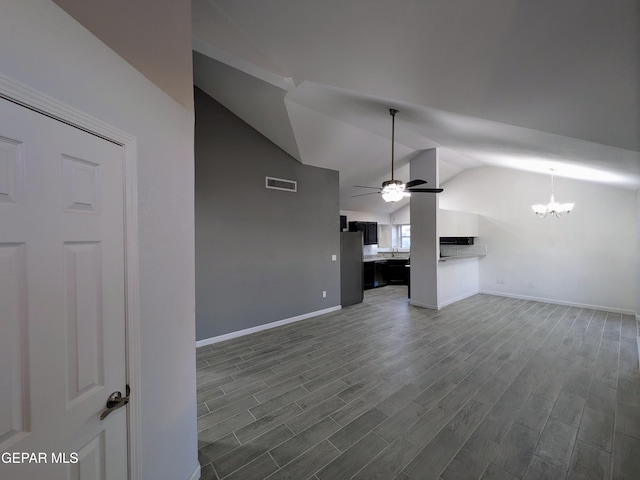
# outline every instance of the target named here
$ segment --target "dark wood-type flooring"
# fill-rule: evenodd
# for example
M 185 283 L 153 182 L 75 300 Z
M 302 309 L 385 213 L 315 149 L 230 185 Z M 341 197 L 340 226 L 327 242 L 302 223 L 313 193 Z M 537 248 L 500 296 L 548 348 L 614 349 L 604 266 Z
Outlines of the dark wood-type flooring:
M 633 316 L 479 294 L 436 311 L 409 306 L 405 287 L 390 286 L 366 292 L 365 301 L 340 311 L 197 349 L 199 457 L 203 479 L 383 480 L 546 479 L 640 479 L 640 380 L 636 320 Z

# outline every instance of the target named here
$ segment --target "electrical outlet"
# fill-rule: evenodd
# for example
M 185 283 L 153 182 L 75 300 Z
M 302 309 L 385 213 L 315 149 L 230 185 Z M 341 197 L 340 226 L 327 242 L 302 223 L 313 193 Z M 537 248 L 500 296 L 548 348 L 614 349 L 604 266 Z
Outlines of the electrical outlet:
M 323 298 L 326 298 L 327 294 L 326 290 L 325 292 L 324 290 L 322 293 Z
M 535 281 L 530 281 L 529 286 L 532 288 L 536 288 L 536 284 Z

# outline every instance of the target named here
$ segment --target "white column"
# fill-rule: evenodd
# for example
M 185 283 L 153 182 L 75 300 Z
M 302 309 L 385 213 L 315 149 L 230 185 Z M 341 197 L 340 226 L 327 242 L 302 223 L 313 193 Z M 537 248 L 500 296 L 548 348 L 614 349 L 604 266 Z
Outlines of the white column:
M 637 200 L 636 221 L 636 246 L 635 250 L 636 256 L 635 262 L 636 268 L 636 319 L 640 323 L 640 189 L 636 191 Z M 639 330 L 638 341 L 639 351 L 640 353 L 640 332 Z
M 411 251 L 410 256 L 411 272 L 411 304 L 417 306 L 438 309 L 438 274 L 439 238 L 437 230 L 438 194 L 426 193 L 416 193 L 411 196 L 410 205 L 411 231 Z M 410 162 L 410 180 L 422 179 L 428 182 L 424 187 L 429 188 L 437 188 L 439 184 L 439 169 L 437 149 L 430 149 L 419 152 Z

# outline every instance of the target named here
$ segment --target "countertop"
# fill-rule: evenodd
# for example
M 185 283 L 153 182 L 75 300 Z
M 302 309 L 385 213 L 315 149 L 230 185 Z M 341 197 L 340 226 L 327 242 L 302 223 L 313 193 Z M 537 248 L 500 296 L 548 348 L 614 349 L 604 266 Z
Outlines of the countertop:
M 363 261 L 366 262 L 370 262 L 386 260 L 409 260 L 409 256 L 404 256 L 400 255 L 393 257 L 389 256 L 385 256 L 375 255 L 371 256 L 367 255 L 368 256 L 364 256 Z
M 487 255 L 475 254 L 466 254 L 464 255 L 457 255 L 440 257 L 438 262 L 444 262 L 451 261 L 468 259 L 477 258 L 481 258 Z
M 439 262 L 445 262 L 461 260 L 477 258 L 481 258 L 487 255 L 483 254 L 457 254 L 459 255 L 444 256 L 439 258 Z M 387 260 L 409 260 L 409 256 L 398 256 L 394 257 L 386 256 L 374 255 L 369 256 L 365 256 L 363 259 L 364 262 L 371 262 Z

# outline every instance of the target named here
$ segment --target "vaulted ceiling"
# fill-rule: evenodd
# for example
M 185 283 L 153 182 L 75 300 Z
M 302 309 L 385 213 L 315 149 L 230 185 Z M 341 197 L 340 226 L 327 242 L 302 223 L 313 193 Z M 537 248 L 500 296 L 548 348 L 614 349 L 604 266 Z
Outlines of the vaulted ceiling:
M 387 109 L 396 107 L 396 179 L 409 180 L 408 162 L 420 149 L 439 148 L 441 184 L 465 169 L 489 165 L 546 173 L 553 167 L 557 175 L 613 184 L 625 188 L 640 189 L 640 0 L 482 0 L 192 0 L 194 83 L 302 163 L 340 170 L 341 209 L 390 213 L 403 203 L 387 204 L 377 195 L 351 198 L 364 191 L 352 185 L 379 185 L 390 178 L 391 120 Z

